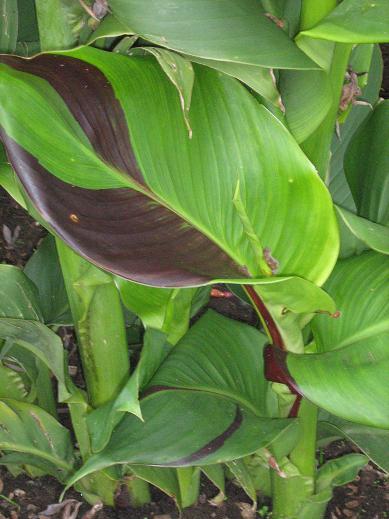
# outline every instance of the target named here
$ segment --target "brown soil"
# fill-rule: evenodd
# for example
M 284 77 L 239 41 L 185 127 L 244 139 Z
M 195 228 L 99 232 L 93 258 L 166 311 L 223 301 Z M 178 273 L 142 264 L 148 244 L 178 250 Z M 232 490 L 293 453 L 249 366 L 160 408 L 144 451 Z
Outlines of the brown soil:
M 72 490 L 67 493 L 66 498 L 75 500 L 68 509 L 64 508 L 54 515 L 49 515 L 54 519 L 76 519 L 125 519 L 223 519 L 249 519 L 270 517 L 271 505 L 267 499 L 259 500 L 257 514 L 250 512 L 250 501 L 243 491 L 231 482 L 227 486 L 227 499 L 218 508 L 208 502 L 217 494 L 217 489 L 207 481 L 202 480 L 199 503 L 194 507 L 183 510 L 181 517 L 173 501 L 157 489 L 152 489 L 152 502 L 144 507 L 136 509 L 125 507 L 118 501 L 115 509 L 106 507 L 92 515 L 89 507 L 78 493 Z M 335 489 L 334 496 L 328 506 L 325 519 L 389 519 L 389 478 L 370 463 L 353 482 Z M 42 511 L 52 504 L 57 503 L 62 487 L 55 479 L 48 477 L 32 479 L 23 474 L 15 477 L 0 467 L 0 519 L 43 519 Z M 0 263 L 23 265 L 46 232 L 32 219 L 0 188 Z M 213 298 L 209 306 L 227 316 L 255 325 L 258 319 L 250 308 L 232 298 Z M 324 452 L 325 459 L 330 459 L 354 450 L 350 444 L 342 441 L 331 444 Z M 385 66 L 382 97 L 389 98 L 389 45 L 382 45 Z M 72 364 L 79 364 L 73 345 L 72 337 L 67 337 L 65 329 L 61 334 L 71 354 Z M 71 512 L 76 502 L 83 502 L 78 512 L 72 516 Z M 78 382 L 83 383 L 80 373 Z

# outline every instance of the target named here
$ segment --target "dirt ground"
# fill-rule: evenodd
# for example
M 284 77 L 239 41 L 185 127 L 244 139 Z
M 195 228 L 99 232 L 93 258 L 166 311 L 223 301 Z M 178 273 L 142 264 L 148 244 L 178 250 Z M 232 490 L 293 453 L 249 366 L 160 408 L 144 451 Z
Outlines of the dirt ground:
M 76 491 L 67 492 L 66 499 L 74 500 L 66 502 L 68 506 L 54 513 L 54 509 L 49 507 L 57 502 L 61 491 L 61 485 L 51 477 L 38 478 L 33 480 L 24 475 L 14 477 L 4 469 L 0 467 L 0 519 L 43 519 L 47 517 L 62 519 L 176 519 L 248 519 L 271 517 L 271 504 L 268 499 L 259 499 L 257 513 L 251 512 L 250 501 L 243 491 L 232 482 L 227 485 L 227 498 L 218 506 L 214 506 L 210 501 L 217 493 L 217 489 L 205 479 L 202 480 L 199 503 L 194 507 L 184 510 L 180 516 L 172 500 L 156 489 L 152 490 L 152 502 L 147 506 L 136 509 L 130 508 L 124 495 L 118 497 L 115 508 L 105 507 L 101 510 L 93 510 Z M 353 482 L 335 489 L 334 496 L 327 508 L 326 519 L 389 519 L 389 479 L 370 463 Z M 0 189 L 0 262 L 23 265 L 45 233 L 41 227 L 27 216 L 25 212 Z M 224 315 L 250 323 L 255 324 L 257 317 L 249 309 L 240 307 L 234 299 L 213 298 L 209 305 Z M 324 454 L 327 460 L 352 451 L 354 447 L 343 441 L 338 441 L 326 448 Z M 382 97 L 389 98 L 389 44 L 383 47 L 385 67 Z

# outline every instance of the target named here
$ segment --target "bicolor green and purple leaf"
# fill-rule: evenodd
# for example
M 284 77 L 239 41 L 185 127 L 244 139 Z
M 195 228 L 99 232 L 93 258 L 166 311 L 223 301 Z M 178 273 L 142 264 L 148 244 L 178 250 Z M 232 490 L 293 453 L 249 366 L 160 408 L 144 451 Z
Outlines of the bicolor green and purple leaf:
M 31 61 L 3 56 L 0 91 L 1 105 L 1 133 L 10 160 L 32 202 L 52 229 L 68 244 L 93 263 L 129 279 L 156 286 L 190 286 L 208 283 L 215 279 L 250 280 L 266 275 L 260 265 L 266 248 L 279 261 L 279 274 L 296 275 L 320 284 L 328 277 L 338 254 L 338 234 L 331 199 L 324 185 L 287 130 L 236 81 L 206 68 L 197 66 L 190 116 L 193 139 L 189 137 L 182 114 L 178 93 L 153 59 L 124 57 L 86 48 L 69 53 L 39 56 Z M 239 189 L 239 208 L 235 197 L 238 185 Z
M 389 368 L 389 354 L 387 346 L 389 335 L 389 260 L 386 256 L 371 251 L 349 259 L 339 261 L 325 287 L 336 301 L 341 315 L 335 320 L 320 316 L 315 317 L 312 326 L 318 353 L 301 355 L 289 353 L 270 347 L 266 349 L 268 375 L 272 380 L 287 383 L 301 394 L 319 406 L 337 416 L 355 422 L 385 429 L 389 429 L 389 380 L 387 375 Z M 350 399 L 359 403 L 354 406 L 349 405 Z
M 270 387 L 263 377 L 263 365 L 262 352 L 266 338 L 256 329 L 209 311 L 189 331 L 172 351 L 149 383 L 140 402 L 144 422 L 127 413 L 115 429 L 107 446 L 89 460 L 72 479 L 72 483 L 86 474 L 115 463 L 148 464 L 174 467 L 183 466 L 198 466 L 219 463 L 241 457 L 269 444 L 291 428 L 298 427 L 297 420 L 269 418 L 267 402 Z

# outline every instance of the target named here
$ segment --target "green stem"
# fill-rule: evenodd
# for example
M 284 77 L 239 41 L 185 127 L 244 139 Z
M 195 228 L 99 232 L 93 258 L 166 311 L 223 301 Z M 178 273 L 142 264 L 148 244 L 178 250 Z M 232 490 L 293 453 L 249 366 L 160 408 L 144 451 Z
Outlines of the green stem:
M 122 387 L 129 374 L 129 360 L 124 317 L 118 292 L 110 275 L 106 274 L 77 255 L 61 241 L 57 240 L 57 247 L 78 340 L 78 346 L 90 403 L 94 408 L 102 405 L 116 396 Z
M 180 491 L 180 505 L 184 508 L 194 505 L 197 501 L 199 495 L 200 481 L 200 476 L 201 472 L 199 467 L 185 467 L 177 469 L 177 474 Z
M 134 477 L 127 481 L 127 486 L 129 491 L 130 501 L 131 506 L 135 507 L 139 507 L 150 502 L 151 498 L 150 491 L 148 483 L 144 480 L 137 477 Z
M 290 454 L 290 458 L 292 462 L 298 469 L 301 475 L 314 478 L 316 470 L 316 444 L 317 422 L 318 411 L 317 407 L 307 400 L 302 398 L 298 415 L 301 429 L 301 436 L 296 446 Z
M 110 276 L 80 257 L 61 241 L 57 239 L 56 244 L 77 336 L 77 341 L 90 405 L 95 408 L 104 404 L 117 396 L 128 378 L 130 369 L 128 349 L 124 316 L 119 293 Z M 119 483 L 102 472 L 96 472 L 86 480 L 84 485 L 91 496 L 96 495 L 108 505 L 113 505 L 115 489 Z M 89 438 L 85 419 L 87 410 L 81 399 L 80 403 L 70 404 L 72 421 L 76 436 L 79 441 L 81 454 L 85 462 L 91 454 Z M 140 505 L 150 501 L 149 487 L 145 481 L 138 480 L 131 485 L 130 496 L 132 502 Z
M 318 510 L 317 504 L 310 505 L 307 501 L 314 493 L 315 490 L 314 481 L 316 469 L 316 460 L 315 456 L 316 448 L 317 408 L 307 400 L 303 399 L 301 403 L 298 415 L 301 427 L 301 434 L 297 444 L 289 456 L 291 462 L 298 471 L 299 475 L 284 478 L 279 476 L 276 472 L 272 472 L 273 519 L 315 519 L 320 519 L 324 510 Z

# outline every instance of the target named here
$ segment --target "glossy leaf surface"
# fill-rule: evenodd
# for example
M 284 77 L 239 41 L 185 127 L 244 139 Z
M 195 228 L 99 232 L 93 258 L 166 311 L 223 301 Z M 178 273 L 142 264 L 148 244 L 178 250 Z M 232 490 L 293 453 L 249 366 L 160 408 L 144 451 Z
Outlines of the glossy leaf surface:
M 152 59 L 122 57 L 87 48 L 64 55 L 42 55 L 31 61 L 3 58 L 0 93 L 3 103 L 1 112 L 2 134 L 11 161 L 28 194 L 46 220 L 62 239 L 94 263 L 130 279 L 159 286 L 191 286 L 219 279 L 240 279 L 260 276 L 261 249 L 268 248 L 280 264 L 280 273 L 297 275 L 320 284 L 328 276 L 337 255 L 338 237 L 330 197 L 314 170 L 285 128 L 236 81 L 197 65 L 190 115 L 193 138 L 189 139 L 176 90 Z M 232 200 L 238 184 L 240 209 Z M 24 104 L 28 98 L 28 114 Z
M 328 319 L 324 316 L 316 316 L 312 324 L 315 338 L 319 351 L 325 352 L 379 337 L 381 333 L 387 333 L 389 325 L 389 260 L 386 256 L 373 252 L 365 252 L 359 256 L 340 261 L 325 286 L 327 290 L 337 302 L 341 315 L 337 320 Z
M 298 142 L 302 142 L 306 139 L 316 130 L 327 114 L 333 101 L 332 89 L 329 75 L 323 71 L 282 71 L 280 77 L 280 90 L 283 102 L 285 106 L 285 114 L 288 127 Z
M 364 218 L 360 217 L 353 213 L 337 206 L 337 211 L 345 224 L 355 236 L 370 248 L 378 252 L 385 254 L 389 254 L 389 227 L 383 226 Z
M 295 46 L 285 33 L 264 15 L 264 11 L 259 0 L 240 0 L 239 5 L 232 0 L 150 0 L 146 2 L 139 0 L 111 0 L 110 5 L 113 14 L 124 25 L 147 40 L 159 45 L 191 55 L 216 60 L 279 68 L 316 68 L 315 64 Z
M 296 421 L 267 418 L 267 407 L 266 402 L 268 386 L 262 375 L 262 347 L 266 339 L 255 329 L 223 317 L 213 312 L 208 312 L 190 330 L 173 350 L 151 381 L 141 401 L 141 406 L 144 423 L 132 415 L 127 414 L 113 432 L 110 442 L 104 450 L 91 458 L 76 476 L 80 477 L 84 474 L 115 463 L 148 464 L 166 466 L 208 465 L 238 458 L 272 442 L 284 431 L 297 426 Z
M 319 24 L 300 34 L 316 38 L 348 43 L 370 43 L 385 42 L 389 41 L 389 3 L 385 0 L 343 0 L 329 15 L 319 22 Z
M 335 415 L 348 420 L 374 427 L 389 428 L 389 389 L 388 382 L 389 356 L 387 345 L 389 330 L 389 261 L 387 257 L 374 252 L 366 252 L 360 256 L 340 261 L 326 285 L 326 289 L 336 300 L 341 313 L 340 318 L 333 320 L 318 315 L 314 320 L 312 326 L 319 353 L 302 355 L 289 354 L 285 359 L 279 358 L 278 366 L 289 376 L 292 384 L 311 401 Z M 349 401 L 357 401 L 359 405 L 349 406 Z

